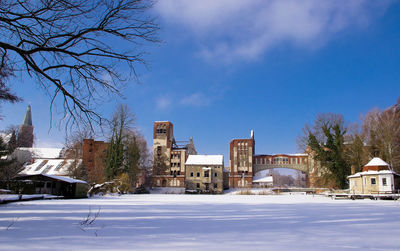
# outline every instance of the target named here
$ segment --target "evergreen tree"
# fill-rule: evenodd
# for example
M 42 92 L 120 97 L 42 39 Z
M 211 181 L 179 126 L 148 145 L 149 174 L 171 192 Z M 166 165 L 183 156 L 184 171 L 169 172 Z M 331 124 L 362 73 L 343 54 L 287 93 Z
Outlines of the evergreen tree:
M 110 143 L 107 150 L 106 167 L 106 175 L 107 180 L 118 180 L 121 186 L 121 192 L 131 192 L 138 181 L 138 176 L 142 169 L 147 169 L 148 161 L 149 156 L 145 139 L 136 131 L 132 127 L 134 119 L 134 115 L 129 110 L 127 106 L 120 106 L 116 111 L 110 124 L 111 134 Z
M 10 187 L 10 181 L 21 171 L 22 167 L 22 165 L 15 160 L 17 159 L 12 158 L 11 155 L 15 149 L 15 147 L 11 144 L 5 143 L 2 137 L 0 137 L 0 180 L 5 181 L 6 185 L 6 188 L 9 189 Z
M 326 138 L 326 141 L 322 143 L 319 142 L 314 134 L 310 132 L 309 134 L 308 145 L 316 154 L 315 158 L 320 161 L 321 161 L 322 165 L 326 166 L 330 173 L 326 176 L 334 181 L 337 187 L 342 189 L 347 187 L 347 177 L 350 173 L 350 166 L 347 162 L 345 158 L 344 142 L 344 138 L 345 130 L 342 130 L 340 125 L 336 124 L 332 126 L 329 126 L 325 124 L 322 128 L 324 134 Z
M 141 151 L 138 139 L 138 136 L 134 133 L 132 133 L 128 135 L 127 136 L 125 144 L 124 159 L 124 163 L 123 172 L 127 174 L 129 183 L 133 185 L 136 184 L 138 175 L 139 175 L 140 170 L 139 163 L 140 165 Z

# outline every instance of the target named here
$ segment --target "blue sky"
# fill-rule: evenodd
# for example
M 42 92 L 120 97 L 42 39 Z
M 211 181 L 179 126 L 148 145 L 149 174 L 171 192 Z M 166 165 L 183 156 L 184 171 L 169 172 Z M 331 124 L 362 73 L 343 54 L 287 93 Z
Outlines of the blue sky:
M 163 0 L 158 3 L 152 11 L 157 16 L 161 29 L 159 36 L 164 42 L 158 45 L 146 47 L 150 69 L 140 71 L 142 84 L 132 83 L 123 90 L 125 97 L 104 103 L 99 109 L 105 116 L 109 115 L 118 103 L 127 104 L 136 115 L 136 125 L 146 138 L 150 146 L 152 142 L 152 126 L 154 121 L 167 120 L 174 123 L 176 140 L 185 140 L 192 136 L 199 154 L 225 154 L 225 165 L 229 163 L 229 141 L 235 138 L 246 138 L 250 136 L 250 130 L 254 128 L 256 141 L 256 154 L 297 153 L 296 139 L 305 123 L 312 123 L 318 113 L 332 112 L 342 114 L 348 123 L 359 122 L 361 115 L 376 107 L 382 109 L 394 104 L 400 95 L 400 3 L 395 1 L 263 1 L 205 0 L 201 1 Z M 0 130 L 10 125 L 21 123 L 28 103 L 32 104 L 37 147 L 62 146 L 65 134 L 55 126 L 59 118 L 55 110 L 53 125 L 50 129 L 49 100 L 42 89 L 32 80 L 23 75 L 12 80 L 12 87 L 25 101 L 17 104 L 2 104 Z

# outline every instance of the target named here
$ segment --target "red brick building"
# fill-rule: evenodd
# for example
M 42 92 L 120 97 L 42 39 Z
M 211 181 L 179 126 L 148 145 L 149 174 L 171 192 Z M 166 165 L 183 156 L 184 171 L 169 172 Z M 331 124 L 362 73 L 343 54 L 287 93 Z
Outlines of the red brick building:
M 153 185 L 157 187 L 184 187 L 185 177 L 185 163 L 189 154 L 197 154 L 191 137 L 189 141 L 176 141 L 173 132 L 173 124 L 168 121 L 160 121 L 154 122 L 153 141 L 153 156 L 154 162 L 153 173 Z M 160 170 L 162 170 L 160 174 Z
M 252 187 L 253 173 L 253 158 L 255 151 L 255 145 L 254 134 L 252 130 L 250 139 L 235 139 L 230 142 L 230 167 L 229 184 L 230 188 L 235 188 Z
M 98 184 L 105 181 L 105 161 L 107 154 L 107 150 L 109 143 L 101 141 L 96 141 L 93 139 L 83 139 L 83 145 L 82 158 L 84 166 L 88 172 L 88 176 L 89 182 L 93 182 Z

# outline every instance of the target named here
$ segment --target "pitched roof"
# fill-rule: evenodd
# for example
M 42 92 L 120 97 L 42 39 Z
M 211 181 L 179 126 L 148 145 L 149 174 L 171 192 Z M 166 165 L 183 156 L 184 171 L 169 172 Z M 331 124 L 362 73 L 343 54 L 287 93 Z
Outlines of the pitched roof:
M 60 158 L 61 156 L 61 154 L 62 148 L 37 148 L 23 147 L 19 147 L 18 150 L 21 151 L 26 151 L 31 153 L 32 154 L 32 158 L 39 159 L 37 158 L 49 159 L 53 159 Z
M 400 175 L 391 170 L 381 170 L 379 171 L 367 171 L 359 172 L 349 176 L 346 177 L 349 178 L 354 178 L 367 175 L 377 175 L 388 174 L 392 174 L 396 176 L 398 176 Z
M 381 159 L 377 157 L 375 157 L 369 162 L 367 162 L 369 163 L 364 166 L 388 166 L 390 165 Z
M 223 165 L 223 155 L 189 155 L 189 156 L 186 162 L 186 165 Z

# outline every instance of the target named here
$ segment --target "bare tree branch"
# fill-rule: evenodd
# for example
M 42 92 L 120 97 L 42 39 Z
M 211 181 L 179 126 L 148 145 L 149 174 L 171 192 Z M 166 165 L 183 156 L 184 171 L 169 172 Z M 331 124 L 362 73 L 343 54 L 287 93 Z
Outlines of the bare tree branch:
M 130 70 L 129 76 L 133 76 L 137 80 L 137 73 L 136 68 L 138 64 L 145 64 L 144 53 L 141 49 L 144 43 L 153 43 L 158 41 L 155 35 L 159 28 L 154 19 L 147 13 L 154 3 L 149 0 L 96 0 L 92 1 L 68 0 L 0 0 L 0 58 L 3 62 L 0 66 L 0 74 L 14 65 L 13 71 L 25 71 L 31 76 L 36 78 L 38 82 L 51 95 L 51 111 L 53 105 L 61 101 L 64 112 L 63 120 L 67 126 L 83 122 L 91 127 L 93 122 L 101 123 L 102 117 L 96 110 L 97 104 L 103 101 L 102 97 L 112 94 L 121 95 L 120 91 L 123 83 L 129 79 L 123 71 L 124 67 Z M 5 87 L 4 91 L 10 91 L 4 83 L 0 90 Z M 0 81 L 5 78 L 0 77 Z

